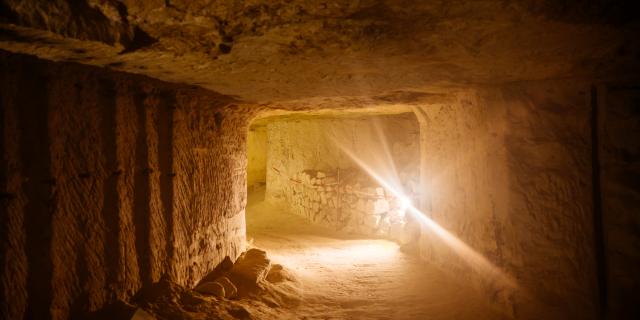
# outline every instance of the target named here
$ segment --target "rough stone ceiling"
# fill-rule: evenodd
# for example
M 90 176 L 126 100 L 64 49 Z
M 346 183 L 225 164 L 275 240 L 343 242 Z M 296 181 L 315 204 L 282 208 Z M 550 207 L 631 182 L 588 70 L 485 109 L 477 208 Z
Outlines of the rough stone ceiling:
M 1 0 L 0 49 L 37 55 L 46 59 L 72 61 L 146 75 L 163 80 L 198 85 L 245 101 L 275 104 L 323 104 L 398 105 L 440 98 L 439 93 L 463 86 L 558 78 L 582 78 L 605 79 L 635 76 L 640 73 L 639 21 L 633 17 L 633 1 L 607 1 L 533 0 L 520 1 L 486 0 L 462 1 L 448 0 L 426 1 L 267 1 L 83 0 L 75 1 Z

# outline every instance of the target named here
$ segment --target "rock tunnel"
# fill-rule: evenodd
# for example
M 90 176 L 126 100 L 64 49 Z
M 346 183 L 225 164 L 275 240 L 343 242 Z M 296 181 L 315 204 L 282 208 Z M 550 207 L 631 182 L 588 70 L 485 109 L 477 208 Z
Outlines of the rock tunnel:
M 637 319 L 640 315 L 640 138 L 640 24 L 635 3 L 624 1 L 242 1 L 4 0 L 0 2 L 0 113 L 2 154 L 0 236 L 0 319 Z

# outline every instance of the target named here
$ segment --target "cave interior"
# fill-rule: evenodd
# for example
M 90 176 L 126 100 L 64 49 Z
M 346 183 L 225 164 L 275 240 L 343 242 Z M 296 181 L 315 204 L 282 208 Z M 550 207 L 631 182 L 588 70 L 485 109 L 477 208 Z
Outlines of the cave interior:
M 0 0 L 0 122 L 1 126 L 0 319 L 640 319 L 640 21 L 634 1 L 529 0 L 427 1 L 389 0 L 329 1 L 38 0 Z

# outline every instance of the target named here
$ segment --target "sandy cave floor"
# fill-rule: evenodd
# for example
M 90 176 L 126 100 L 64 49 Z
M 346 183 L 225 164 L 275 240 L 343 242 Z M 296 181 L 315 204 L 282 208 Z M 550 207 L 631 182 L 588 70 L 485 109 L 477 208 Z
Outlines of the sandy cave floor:
M 247 208 L 247 236 L 252 246 L 264 249 L 274 263 L 278 263 L 295 272 L 303 287 L 303 300 L 295 309 L 279 311 L 294 318 L 307 319 L 498 319 L 502 317 L 484 304 L 482 298 L 475 292 L 450 279 L 438 270 L 419 260 L 400 251 L 396 243 L 384 240 L 356 238 L 312 225 L 301 217 L 292 214 L 281 207 L 264 201 L 264 190 L 250 193 Z

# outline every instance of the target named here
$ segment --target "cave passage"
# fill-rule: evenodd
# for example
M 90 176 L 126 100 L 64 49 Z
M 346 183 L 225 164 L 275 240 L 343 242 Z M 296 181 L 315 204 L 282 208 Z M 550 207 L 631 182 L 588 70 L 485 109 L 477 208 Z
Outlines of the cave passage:
M 399 319 L 446 319 L 463 318 L 492 319 L 500 315 L 484 303 L 477 292 L 420 260 L 416 251 L 420 235 L 420 221 L 414 215 L 424 213 L 410 211 L 418 201 L 419 165 L 419 128 L 417 120 L 412 113 L 390 115 L 328 116 L 294 116 L 259 119 L 250 127 L 248 139 L 248 200 L 246 212 L 248 246 L 265 250 L 272 261 L 281 264 L 298 277 L 304 298 L 295 305 L 295 312 L 313 318 L 377 318 L 381 316 Z
M 640 319 L 640 39 L 639 1 L 532 0 L 336 1 L 282 0 L 165 0 L 0 0 L 0 319 L 226 319 L 409 319 L 558 319 L 613 320 Z
M 256 120 L 248 132 L 248 191 L 264 185 L 267 201 L 281 203 L 314 224 L 321 225 L 333 230 L 373 237 L 390 239 L 402 243 L 415 242 L 416 232 L 415 219 L 408 210 L 411 204 L 418 201 L 419 167 L 419 131 L 417 119 L 411 112 L 395 115 L 324 117 L 305 116 L 275 117 Z

